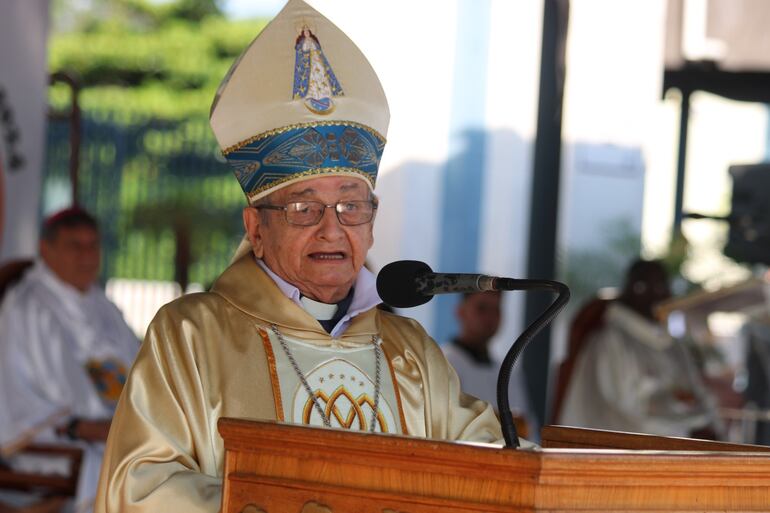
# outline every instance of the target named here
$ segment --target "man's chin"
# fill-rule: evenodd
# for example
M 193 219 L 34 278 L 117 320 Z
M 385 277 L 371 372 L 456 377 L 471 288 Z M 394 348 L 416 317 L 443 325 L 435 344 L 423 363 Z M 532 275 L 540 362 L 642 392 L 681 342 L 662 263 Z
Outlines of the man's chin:
M 82 291 L 86 291 L 92 287 L 92 285 L 96 283 L 98 277 L 87 276 L 89 277 L 76 280 L 73 284 L 76 288 Z
M 352 287 L 355 280 L 350 278 L 350 276 L 336 280 L 327 275 L 312 282 L 310 287 L 306 290 L 314 292 L 310 295 L 315 296 L 316 300 L 327 303 L 335 303 L 345 298 Z
M 84 293 L 88 291 L 91 287 L 91 282 L 87 283 L 71 283 L 71 285 L 80 291 Z

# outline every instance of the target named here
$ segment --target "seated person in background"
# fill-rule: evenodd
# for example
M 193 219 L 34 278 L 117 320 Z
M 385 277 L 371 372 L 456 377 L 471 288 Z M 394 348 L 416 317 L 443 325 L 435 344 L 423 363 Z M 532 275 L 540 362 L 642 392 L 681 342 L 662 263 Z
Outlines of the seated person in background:
M 493 359 L 489 352 L 489 345 L 499 328 L 501 320 L 502 293 L 498 291 L 465 293 L 456 309 L 455 314 L 459 324 L 460 333 L 451 342 L 442 346 L 445 355 L 458 374 L 462 391 L 492 404 L 497 410 L 497 380 L 501 362 Z M 516 366 L 511 375 L 509 390 L 509 398 L 511 409 L 517 417 L 525 419 L 528 434 L 520 431 L 519 435 L 532 437 L 538 433 L 535 422 L 535 418 L 530 408 L 524 375 L 520 366 Z
M 600 328 L 589 334 L 585 347 L 577 357 L 575 369 L 569 382 L 558 422 L 565 425 L 672 436 L 692 436 L 713 428 L 714 410 L 689 353 L 680 343 L 674 340 L 653 317 L 653 305 L 670 297 L 670 293 L 666 271 L 659 261 L 636 260 L 629 268 L 623 290 L 619 298 L 608 306 Z
M 128 370 L 138 349 L 138 342 L 115 305 L 109 301 L 96 282 L 100 265 L 99 231 L 96 220 L 81 208 L 70 208 L 51 216 L 44 222 L 40 244 L 40 257 L 16 285 L 7 292 L 0 308 L 0 389 L 0 413 L 5 417 L 0 434 L 0 446 L 21 440 L 53 414 L 66 410 L 70 416 L 58 426 L 50 426 L 28 441 L 83 443 L 84 451 L 77 502 L 86 504 L 94 498 L 102 454 L 112 415 Z

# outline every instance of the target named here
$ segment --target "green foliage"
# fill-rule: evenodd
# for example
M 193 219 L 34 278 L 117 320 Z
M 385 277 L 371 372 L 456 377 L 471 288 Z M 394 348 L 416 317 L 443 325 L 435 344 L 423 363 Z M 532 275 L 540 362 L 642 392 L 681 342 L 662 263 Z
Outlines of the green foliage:
M 209 107 L 219 84 L 233 62 L 266 24 L 261 20 L 232 22 L 222 17 L 217 0 L 180 0 L 156 3 L 145 0 L 54 0 L 54 30 L 50 40 L 49 60 L 50 72 L 64 71 L 77 79 L 81 87 L 79 98 L 83 119 L 79 181 L 80 201 L 101 219 L 104 242 L 103 277 L 169 280 L 179 275 L 174 263 L 181 233 L 190 254 L 190 280 L 208 284 L 225 267 L 242 232 L 239 213 L 245 202 L 241 190 L 221 156 L 208 124 Z M 44 201 L 60 201 L 62 186 L 68 178 L 69 136 L 66 121 L 52 121 L 49 125 Z M 58 82 L 49 89 L 49 102 L 55 111 L 68 112 L 72 96 L 67 86 Z
M 149 115 L 155 118 L 177 120 L 193 117 L 207 117 L 211 101 L 218 85 L 234 60 L 266 24 L 262 21 L 230 21 L 222 17 L 211 0 L 182 0 L 166 4 L 152 5 L 137 0 L 107 1 L 111 8 L 87 14 L 75 24 L 82 29 L 54 32 L 50 41 L 49 61 L 51 71 L 64 71 L 76 77 L 83 89 L 79 100 L 85 111 L 103 111 Z M 50 102 L 56 110 L 66 110 L 69 103 L 69 94 L 63 85 L 51 89 Z
M 601 232 L 606 234 L 602 248 L 589 250 L 571 248 L 567 249 L 567 262 L 564 271 L 565 281 L 571 290 L 572 296 L 568 308 L 569 312 L 575 311 L 587 300 L 601 288 L 610 287 L 621 288 L 626 269 L 631 262 L 640 256 L 641 246 L 641 236 L 631 225 L 627 219 L 619 219 L 609 222 L 599 228 Z

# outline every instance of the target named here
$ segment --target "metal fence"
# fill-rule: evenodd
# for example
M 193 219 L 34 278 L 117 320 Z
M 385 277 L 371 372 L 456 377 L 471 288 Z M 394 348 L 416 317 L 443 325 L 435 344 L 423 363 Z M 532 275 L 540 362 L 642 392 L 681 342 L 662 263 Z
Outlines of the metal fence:
M 242 192 L 221 156 L 206 120 L 165 121 L 135 117 L 125 118 L 109 113 L 87 112 L 83 114 L 78 185 L 79 203 L 98 218 L 101 226 L 103 245 L 102 279 L 115 278 L 172 281 L 207 285 L 225 268 L 242 233 L 240 209 L 246 204 Z M 42 208 L 44 212 L 69 205 L 71 187 L 68 168 L 69 150 L 69 126 L 66 120 L 51 119 L 48 127 L 46 164 L 43 183 Z

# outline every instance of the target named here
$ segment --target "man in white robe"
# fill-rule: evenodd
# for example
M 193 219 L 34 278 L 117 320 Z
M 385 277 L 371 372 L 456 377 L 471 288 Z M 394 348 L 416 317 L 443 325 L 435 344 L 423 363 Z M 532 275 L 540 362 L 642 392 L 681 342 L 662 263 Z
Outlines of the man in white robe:
M 40 257 L 16 285 L 7 292 L 0 308 L 0 389 L 0 410 L 4 418 L 0 435 L 0 445 L 37 441 L 76 444 L 84 449 L 76 507 L 87 506 L 94 499 L 103 449 L 111 418 L 128 371 L 138 350 L 138 342 L 115 305 L 109 301 L 96 282 L 100 263 L 100 248 L 98 227 L 94 218 L 81 209 L 71 208 L 53 215 L 44 223 L 40 246 Z M 37 431 L 41 424 L 58 412 L 66 412 L 59 423 Z M 19 458 L 10 462 L 21 466 L 26 460 Z
M 494 359 L 489 350 L 489 345 L 499 328 L 501 320 L 502 293 L 498 291 L 465 293 L 456 309 L 455 314 L 459 324 L 459 333 L 449 343 L 443 344 L 442 349 L 448 361 L 457 372 L 463 391 L 491 404 L 497 409 L 497 382 L 501 362 Z M 519 365 L 512 372 L 509 385 L 509 399 L 512 412 L 526 420 L 527 436 L 531 439 L 537 439 L 537 422 L 530 407 L 524 375 Z
M 623 292 L 619 298 L 607 307 L 601 327 L 589 335 L 585 347 L 578 356 L 575 369 L 569 383 L 558 420 L 560 424 L 584 427 L 671 436 L 692 436 L 707 432 L 713 433 L 716 427 L 713 403 L 703 385 L 691 356 L 683 345 L 672 338 L 659 323 L 654 320 L 653 306 L 670 296 L 666 272 L 660 262 L 639 260 L 629 268 Z

